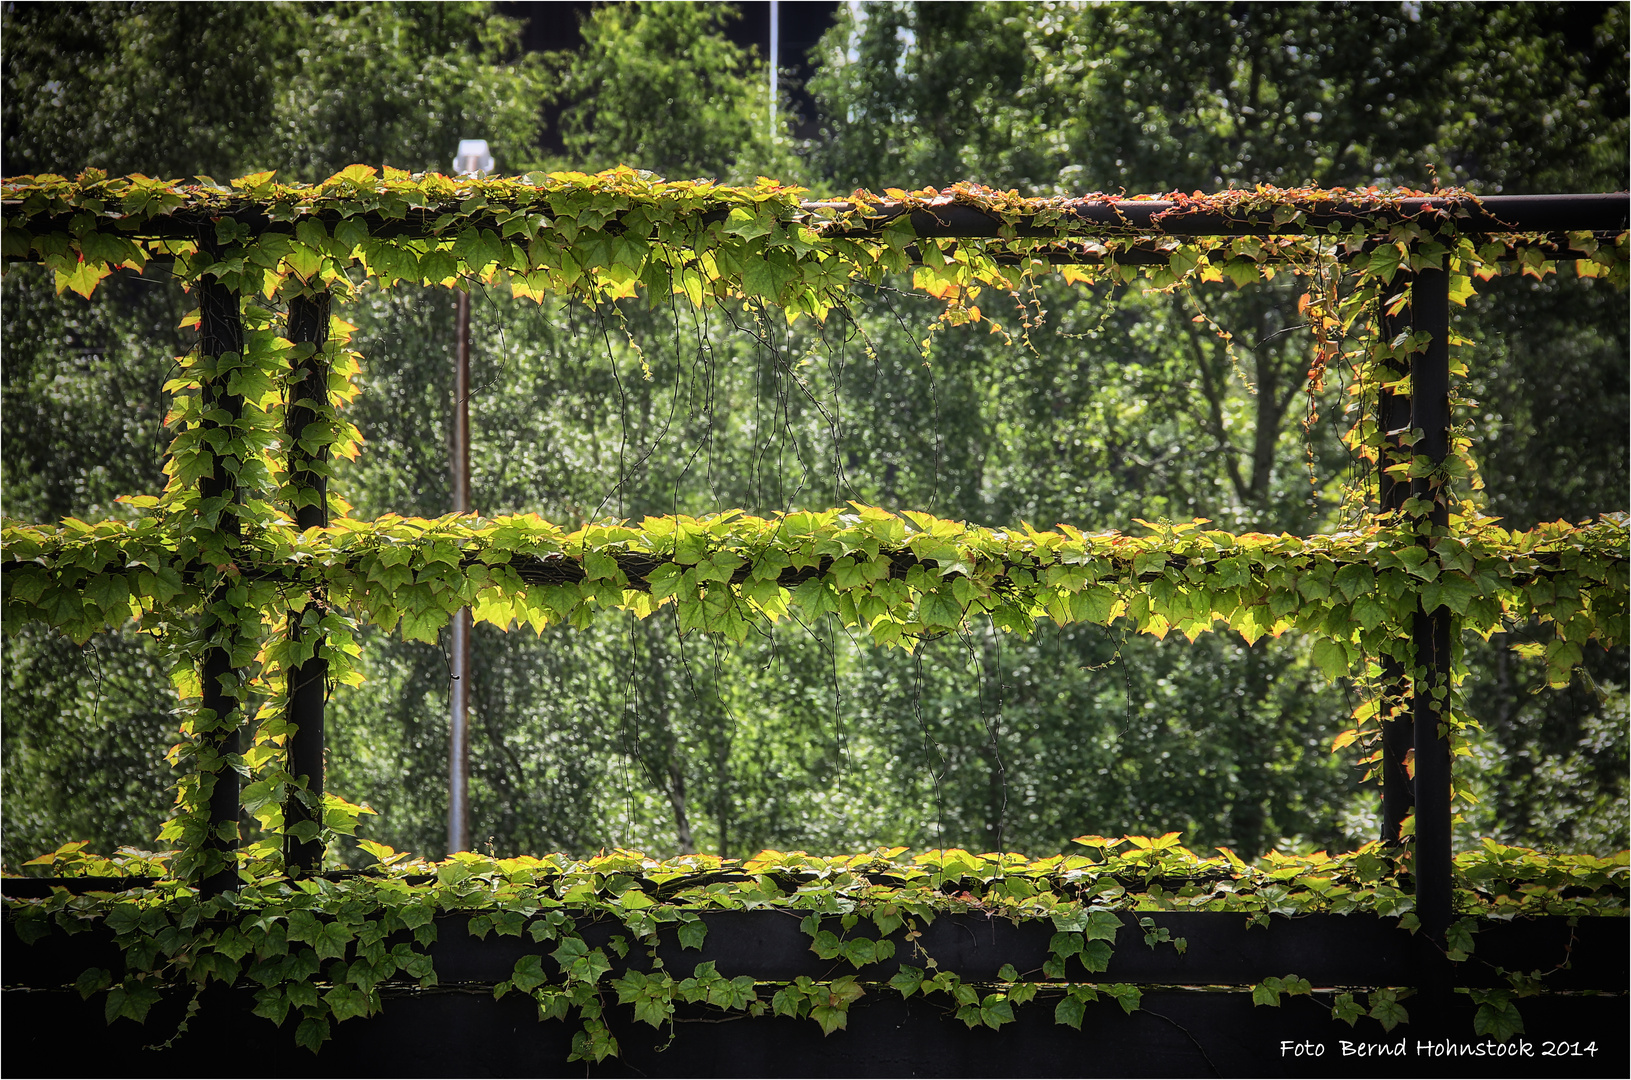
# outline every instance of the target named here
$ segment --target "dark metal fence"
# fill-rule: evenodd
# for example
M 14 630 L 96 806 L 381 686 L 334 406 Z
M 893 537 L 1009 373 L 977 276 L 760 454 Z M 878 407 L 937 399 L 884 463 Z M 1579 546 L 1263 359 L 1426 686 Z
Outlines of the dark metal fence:
M 1104 229 L 1178 236 L 1271 235 L 1354 222 L 1415 222 L 1430 232 L 1446 221 L 1464 235 L 1547 233 L 1566 256 L 1569 232 L 1615 236 L 1629 226 L 1626 193 L 1487 197 L 1477 202 L 1430 198 L 1401 200 L 1396 208 L 1382 212 L 1352 204 L 1309 203 L 1299 225 L 1279 224 L 1261 215 L 1196 212 L 1170 201 L 1076 201 L 1065 212 Z M 1431 692 L 1449 677 L 1451 614 L 1447 607 L 1417 611 L 1411 630 L 1422 670 L 1413 689 L 1413 712 L 1384 722 L 1382 838 L 1397 843 L 1401 821 L 1415 810 L 1415 898 L 1425 937 L 1441 951 L 1451 919 L 1452 828 L 1450 747 L 1447 735 L 1439 734 L 1446 697 Z M 1387 333 L 1427 333 L 1430 345 L 1410 359 L 1411 395 L 1384 394 L 1380 411 L 1395 454 L 1408 458 L 1400 437 L 1411 428 L 1422 433 L 1413 450 L 1441 466 L 1449 453 L 1449 275 L 1441 266 L 1400 279 L 1411 288 L 1411 302 L 1395 315 L 1383 317 Z M 290 719 L 300 732 L 291 750 L 291 773 L 316 792 L 322 791 L 323 694 L 317 660 L 291 674 Z M 955 204 L 911 213 L 919 236 L 992 237 L 1002 223 L 973 207 Z M 203 303 L 200 328 L 206 354 L 243 338 L 235 303 Z M 1399 509 L 1411 495 L 1428 495 L 1426 479 L 1403 482 L 1389 476 L 1384 459 L 1380 472 L 1382 509 Z M 326 295 L 290 308 L 290 340 L 319 342 L 312 310 L 327 307 Z M 291 482 L 308 490 L 298 507 L 326 506 L 321 477 L 291 460 Z M 237 821 L 236 785 L 221 783 L 212 806 L 212 825 Z M 320 852 L 311 844 L 293 848 L 296 864 L 309 870 L 320 866 Z M 1405 672 L 1395 664 L 1384 675 L 1388 683 L 1402 691 Z M 1439 501 L 1432 511 L 1434 525 L 1448 525 L 1448 508 Z M 204 660 L 206 695 L 212 684 L 212 651 Z M 294 374 L 314 389 L 324 383 L 297 368 Z M 888 210 L 874 219 L 878 229 L 902 211 Z M 1414 780 L 1405 771 L 1405 754 L 1414 750 Z M 299 509 L 301 525 L 318 522 L 317 515 Z M 1383 715 L 1398 711 L 1399 697 L 1383 704 Z M 205 391 L 231 406 L 219 389 L 207 383 Z M 291 805 L 289 821 L 302 820 L 303 809 Z M 1021 222 L 1019 235 L 1040 233 Z
M 1339 924 L 1313 919 L 1253 938 L 1196 915 L 1183 916 L 1193 955 L 1145 955 L 1136 948 L 1119 950 L 1111 978 L 1240 983 L 1242 975 L 1325 972 L 1334 984 L 1419 985 L 1439 1011 L 1451 1009 L 1444 944 L 1451 917 L 1452 832 L 1450 747 L 1441 725 L 1448 681 L 1452 623 L 1448 608 L 1417 609 L 1410 629 L 1420 669 L 1412 675 L 1394 662 L 1384 669 L 1382 838 L 1397 843 L 1401 822 L 1413 809 L 1416 906 L 1423 932 L 1417 940 L 1350 915 Z M 1071 203 L 1064 211 L 1109 233 L 1223 236 L 1280 234 L 1353 221 L 1416 222 L 1430 236 L 1447 211 L 1460 234 L 1541 233 L 1561 257 L 1569 255 L 1569 233 L 1617 234 L 1627 229 L 1627 195 L 1611 194 L 1490 197 L 1478 202 L 1442 199 L 1403 200 L 1390 212 L 1347 204 L 1309 203 L 1299 224 L 1278 225 L 1255 215 L 1199 212 L 1171 202 L 1094 200 Z M 1400 510 L 1412 494 L 1428 495 L 1425 479 L 1408 483 L 1389 476 L 1385 466 L 1418 453 L 1441 465 L 1450 451 L 1448 272 L 1440 265 L 1397 280 L 1411 290 L 1409 305 L 1381 321 L 1388 336 L 1408 331 L 1428 335 L 1429 345 L 1409 361 L 1411 394 L 1383 393 L 1379 417 L 1390 441 L 1381 464 L 1381 509 Z M 293 437 L 311 413 L 297 401 L 326 393 L 326 370 L 301 350 L 289 375 L 290 482 L 294 516 L 301 528 L 326 525 L 326 482 L 318 461 L 306 458 Z M 323 790 L 324 663 L 316 658 L 289 671 L 288 717 L 298 730 L 290 745 L 290 771 L 315 796 Z M 240 349 L 244 331 L 235 298 L 206 277 L 201 295 L 201 350 L 209 356 Z M 910 213 L 919 237 L 993 237 L 1002 223 L 970 206 L 950 205 Z M 737 927 L 724 916 L 709 916 L 724 921 L 711 940 L 723 943 L 753 927 L 773 927 L 778 943 L 765 942 L 746 972 L 759 975 L 788 949 L 799 958 L 788 970 L 814 974 L 796 927 L 759 919 Z M 1035 947 L 1033 928 L 972 928 L 949 918 L 934 924 L 952 948 L 961 933 L 1002 944 L 1004 963 Z M 209 805 L 214 843 L 225 848 L 242 811 L 234 772 L 222 769 Z M 225 716 L 238 702 L 220 688 L 231 673 L 229 652 L 210 644 L 202 657 L 203 707 Z M 290 304 L 287 338 L 321 348 L 327 330 L 327 295 Z M 320 870 L 323 850 L 316 841 L 289 842 L 288 865 L 307 874 Z M 235 416 L 244 404 L 217 380 L 204 379 L 204 401 Z M 214 232 L 178 214 L 154 225 L 208 243 Z M 378 234 L 425 228 L 411 213 L 406 220 L 369 223 Z M 324 600 L 316 597 L 303 613 L 301 635 L 315 635 Z M 290 825 L 314 821 L 310 807 L 293 796 L 286 814 Z M 206 893 L 234 888 L 236 875 L 223 871 L 204 883 Z M 1294 942 L 1295 963 L 1254 961 Z M 456 951 L 436 960 L 445 980 L 462 963 Z M 238 497 L 206 478 L 201 493 L 206 499 Z M 236 751 L 239 730 L 217 733 L 221 752 Z M 289 226 L 248 215 L 244 224 L 267 232 Z M 905 210 L 887 208 L 868 228 L 873 232 Z M 1431 523 L 1448 525 L 1447 507 L 1436 501 Z M 1606 988 L 1625 989 L 1623 962 Z M 1017 235 L 1054 235 L 1021 222 Z M 1420 434 L 1408 451 L 1401 436 L 1412 428 Z M 750 934 L 731 947 L 758 950 Z M 1401 709 L 1410 677 L 1411 712 Z M 223 528 L 236 528 L 234 517 L 222 515 Z M 1624 961 L 1624 941 L 1610 947 Z M 1414 751 L 1414 778 L 1404 767 Z M 509 976 L 495 967 L 492 982 Z
M 467 915 L 442 916 L 430 951 L 440 984 L 431 990 L 387 982 L 380 1014 L 337 1024 L 319 1060 L 324 1071 L 402 1074 L 653 1075 L 1119 1075 L 1368 1076 L 1377 1073 L 1377 1046 L 1396 1058 L 1389 1071 L 1460 1073 L 1468 1064 L 1437 1061 L 1433 1047 L 1475 1045 L 1472 999 L 1458 994 L 1433 1015 L 1411 1000 L 1411 1021 L 1385 1032 L 1369 1020 L 1354 1028 L 1331 1018 L 1331 988 L 1261 1009 L 1239 988 L 1295 972 L 1319 988 L 1414 985 L 1420 981 L 1417 942 L 1393 920 L 1369 915 L 1314 915 L 1251 927 L 1241 912 L 1123 914 L 1118 945 L 1099 980 L 1140 985 L 1141 1008 L 1130 1015 L 1108 997 L 1087 1008 L 1080 1031 L 1055 1023 L 1048 990 L 1014 1011 L 1015 1022 L 998 1030 L 969 1029 L 942 1003 L 877 987 L 851 1006 L 846 1030 L 824 1038 L 810 1019 L 722 1014 L 681 1004 L 672 1030 L 656 1031 L 635 1020 L 630 1009 L 610 1004 L 604 1017 L 621 1044 L 621 1057 L 593 1066 L 567 1062 L 575 1024 L 538 1021 L 532 998 L 518 992 L 495 1002 L 490 988 L 510 977 L 522 956 L 538 955 L 545 974 L 559 975 L 550 943 L 466 932 Z M 257 1061 L 257 1072 L 310 1071 L 312 1058 L 267 1020 L 253 1015 L 253 993 L 218 986 L 206 991 L 183 1039 L 156 1045 L 185 1015 L 191 990 L 179 988 L 153 1009 L 145 1027 L 125 1019 L 105 1026 L 100 1005 L 64 988 L 89 966 L 119 970 L 121 956 L 106 927 L 23 945 L 8 924 L 3 942 L 8 985 L 42 989 L 6 992 L 7 1067 L 22 1074 L 59 1068 L 64 1045 L 89 1060 L 119 1061 L 121 1074 L 210 1075 L 227 1053 Z M 1461 965 L 1461 986 L 1505 987 L 1498 970 L 1556 970 L 1547 995 L 1522 1002 L 1529 1036 L 1509 1041 L 1506 1056 L 1477 1059 L 1477 1076 L 1624 1076 L 1628 1065 L 1624 1023 L 1631 926 L 1624 918 L 1549 918 L 1490 925 L 1478 933 L 1477 963 Z M 897 930 L 895 958 L 856 968 L 816 957 L 795 913 L 763 910 L 705 913 L 709 932 L 700 950 L 681 948 L 672 927 L 661 932 L 657 955 L 676 976 L 709 961 L 723 977 L 747 975 L 764 984 L 858 974 L 874 986 L 913 960 L 913 943 Z M 945 914 L 926 927 L 917 945 L 967 981 L 998 981 L 1006 963 L 1033 977 L 1048 958 L 1052 924 Z M 604 948 L 625 927 L 612 919 L 580 927 L 587 946 Z M 1168 942 L 1145 948 L 1141 917 L 1188 943 L 1181 955 Z M 640 948 L 619 959 L 609 947 L 613 978 L 650 964 Z M 1343 1055 L 1343 1043 L 1370 1051 Z

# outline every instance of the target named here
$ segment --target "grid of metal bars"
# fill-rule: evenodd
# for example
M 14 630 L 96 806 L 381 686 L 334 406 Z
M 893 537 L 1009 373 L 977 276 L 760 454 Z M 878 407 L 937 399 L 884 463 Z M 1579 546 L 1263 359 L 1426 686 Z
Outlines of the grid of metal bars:
M 1442 948 L 1451 919 L 1452 832 L 1450 747 L 1440 725 L 1447 695 L 1431 693 L 1448 681 L 1452 625 L 1449 609 L 1423 610 L 1419 605 L 1410 629 L 1419 661 L 1408 715 L 1402 711 L 1407 673 L 1396 661 L 1384 668 L 1382 839 L 1398 843 L 1401 821 L 1414 809 L 1416 907 L 1423 931 L 1421 970 L 1424 985 L 1447 973 Z M 1096 200 L 1073 203 L 1067 213 L 1107 232 L 1191 237 L 1288 234 L 1359 219 L 1376 226 L 1412 219 L 1430 231 L 1448 209 L 1459 234 L 1548 233 L 1561 254 L 1568 254 L 1567 232 L 1589 232 L 1611 237 L 1627 229 L 1627 195 L 1607 194 L 1488 197 L 1476 203 L 1443 199 L 1403 200 L 1387 211 L 1355 205 L 1308 203 L 1298 225 L 1280 225 L 1259 216 L 1197 211 L 1169 202 Z M 1408 305 L 1381 319 L 1388 338 L 1407 331 L 1427 334 L 1430 344 L 1409 361 L 1411 396 L 1383 392 L 1379 405 L 1382 430 L 1387 434 L 1379 491 L 1381 510 L 1402 510 L 1411 495 L 1428 496 L 1427 480 L 1395 480 L 1385 466 L 1418 453 L 1441 465 L 1450 451 L 1448 272 L 1440 266 L 1395 279 L 1411 289 Z M 285 337 L 317 351 L 297 358 L 288 374 L 288 471 L 295 496 L 290 512 L 301 529 L 327 525 L 326 479 L 297 441 L 312 412 L 301 400 L 321 401 L 328 381 L 321 357 L 328 330 L 329 296 L 321 293 L 290 301 Z M 297 730 L 289 745 L 290 773 L 313 794 L 322 794 L 326 663 L 317 657 L 289 670 L 288 717 Z M 200 284 L 200 352 L 207 356 L 242 351 L 244 331 L 236 296 L 207 275 Z M 909 211 L 919 237 L 996 237 L 1000 222 L 972 206 L 954 204 L 929 211 L 887 207 L 865 227 L 870 231 Z M 210 799 L 210 843 L 230 855 L 242 809 L 236 773 L 223 769 Z M 236 706 L 230 652 L 218 646 L 206 649 L 200 661 L 204 708 L 222 716 Z M 204 378 L 205 426 L 214 408 L 236 418 L 244 405 L 220 380 Z M 308 874 L 321 871 L 322 844 L 290 840 L 286 853 L 288 865 Z M 183 229 L 204 246 L 213 243 L 214 228 L 178 215 L 154 221 L 155 232 Z M 228 868 L 201 884 L 206 893 L 235 888 L 237 874 Z M 237 499 L 220 478 L 200 480 L 202 497 Z M 216 750 L 239 753 L 242 732 L 217 732 Z M 289 826 L 312 818 L 307 807 L 291 796 L 285 817 Z M 259 231 L 286 231 L 289 227 L 250 213 L 240 218 Z M 1448 506 L 1430 497 L 1432 525 L 1448 526 Z M 1019 236 L 1055 236 L 1055 232 L 1020 224 Z M 320 615 L 323 601 L 316 598 L 295 619 Z M 237 530 L 237 518 L 223 513 L 220 529 Z M 410 220 L 393 223 L 399 235 L 416 231 Z M 1054 261 L 1081 261 L 1064 250 L 1051 255 Z M 1414 779 L 1404 768 L 1407 753 L 1414 751 Z M 1408 452 L 1401 437 L 1412 429 L 1417 434 Z M 210 621 L 209 608 L 224 598 L 210 597 L 203 618 Z M 468 508 L 468 490 L 461 492 L 461 508 Z M 1135 253 L 1122 261 L 1147 261 Z M 317 634 L 309 625 L 295 633 Z

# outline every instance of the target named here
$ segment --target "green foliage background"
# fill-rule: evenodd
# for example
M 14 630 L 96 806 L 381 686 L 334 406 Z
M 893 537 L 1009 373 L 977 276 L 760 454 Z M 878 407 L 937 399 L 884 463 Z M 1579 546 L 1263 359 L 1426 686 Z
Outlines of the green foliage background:
M 575 54 L 522 54 L 518 26 L 481 4 L 16 6 L 4 12 L 5 171 L 239 175 L 259 169 L 315 180 L 353 161 L 440 170 L 459 136 L 486 134 L 504 171 L 629 164 L 673 177 L 774 175 L 826 194 L 973 180 L 1030 194 L 1282 184 L 1461 184 L 1487 192 L 1617 190 L 1627 176 L 1626 5 L 1422 5 L 1418 16 L 1383 6 L 985 4 L 871 4 L 841 9 L 810 82 L 822 135 L 806 143 L 769 132 L 762 60 L 723 36 L 731 11 L 719 5 L 613 4 L 594 10 Z M 908 656 L 857 646 L 831 625 L 791 626 L 745 648 L 720 646 L 657 620 L 573 631 L 476 635 L 472 811 L 477 833 L 498 855 L 630 845 L 649 851 L 853 850 L 886 843 L 1058 852 L 1072 835 L 1183 832 L 1191 846 L 1342 848 L 1375 835 L 1375 797 L 1328 747 L 1352 704 L 1310 666 L 1297 640 L 1161 642 L 1079 626 L 1020 642 L 979 631 Z M 797 329 L 632 305 L 601 312 L 475 293 L 474 490 L 480 512 L 536 512 L 553 521 L 740 507 L 756 512 L 861 501 L 982 522 L 1132 529 L 1132 519 L 1210 517 L 1226 528 L 1302 532 L 1330 527 L 1346 469 L 1330 393 L 1305 430 L 1308 344 L 1290 285 L 1196 292 L 1203 311 L 1234 334 L 1234 355 L 1170 298 L 1049 284 L 1037 299 L 1048 315 L 1024 347 L 970 326 L 938 330 L 928 364 L 920 352 L 933 313 L 891 289 L 857 291 L 847 315 Z M 109 281 L 86 303 L 21 267 L 4 280 L 4 513 L 25 520 L 116 515 L 116 494 L 158 491 L 165 375 L 190 344 L 184 293 L 162 280 Z M 1571 274 L 1490 282 L 1456 327 L 1478 343 L 1470 377 L 1487 507 L 1517 527 L 1627 507 L 1626 297 Z M 133 634 L 78 647 L 30 630 L 5 639 L 4 858 L 8 867 L 68 839 L 147 846 L 166 807 L 169 688 L 153 647 Z M 1589 681 L 1547 692 L 1541 666 L 1509 651 L 1522 629 L 1471 647 L 1473 711 L 1487 729 L 1460 767 L 1482 797 L 1461 835 L 1601 852 L 1627 846 L 1625 653 L 1588 656 Z M 359 516 L 443 513 L 452 382 L 452 295 L 398 291 L 353 306 L 365 391 L 351 414 L 368 441 L 341 483 Z M 448 667 L 442 650 L 375 636 L 364 643 L 369 683 L 333 696 L 329 787 L 381 811 L 368 832 L 397 848 L 440 852 L 445 808 Z M 561 158 L 544 152 L 543 104 L 559 109 Z

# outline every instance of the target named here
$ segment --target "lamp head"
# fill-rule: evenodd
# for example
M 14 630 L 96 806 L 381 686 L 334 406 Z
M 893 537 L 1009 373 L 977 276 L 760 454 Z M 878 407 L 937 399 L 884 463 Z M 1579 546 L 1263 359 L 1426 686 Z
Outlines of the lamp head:
M 488 143 L 484 140 L 474 139 L 460 140 L 457 152 L 453 162 L 453 170 L 459 175 L 471 175 L 492 171 L 494 164 L 494 159 L 489 151 Z

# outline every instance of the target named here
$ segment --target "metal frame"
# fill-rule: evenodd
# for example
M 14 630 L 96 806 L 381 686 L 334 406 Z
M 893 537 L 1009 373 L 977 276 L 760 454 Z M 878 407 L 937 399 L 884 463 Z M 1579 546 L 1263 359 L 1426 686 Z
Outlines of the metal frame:
M 1325 1045 L 1318 1076 L 1375 1076 L 1375 1060 L 1339 1053 L 1340 1040 L 1391 1047 L 1445 1039 L 1473 1043 L 1475 1001 L 1458 994 L 1437 1017 L 1411 998 L 1410 1021 L 1386 1034 L 1366 1020 L 1356 1029 L 1331 1017 L 1329 988 L 1409 985 L 1417 978 L 1417 943 L 1393 920 L 1370 915 L 1312 915 L 1251 928 L 1240 912 L 1152 912 L 1146 917 L 1188 946 L 1180 955 L 1170 943 L 1144 948 L 1139 913 L 1125 913 L 1107 971 L 1093 974 L 1071 960 L 1071 981 L 1136 983 L 1144 996 L 1131 1016 L 1107 996 L 1089 1007 L 1080 1031 L 1055 1023 L 1050 992 L 1014 1010 L 1015 1022 L 997 1031 L 967 1028 L 941 997 L 905 999 L 881 983 L 915 958 L 914 942 L 972 984 L 1002 982 L 1000 968 L 1012 963 L 1022 981 L 1038 978 L 1055 928 L 1046 919 L 1015 924 L 983 913 L 943 914 L 911 941 L 904 926 L 891 934 L 896 957 L 857 970 L 842 960 L 820 961 L 794 913 L 762 910 L 703 913 L 709 931 L 700 950 L 681 948 L 672 925 L 660 930 L 656 955 L 676 979 L 708 961 L 726 978 L 745 974 L 761 984 L 857 974 L 874 988 L 850 1008 L 845 1031 L 826 1038 L 810 1019 L 734 1014 L 679 1004 L 673 1027 L 653 1031 L 608 996 L 603 1018 L 620 1042 L 622 1056 L 586 1070 L 592 1075 L 774 1075 L 793 1067 L 799 1075 L 1007 1075 L 1019 1061 L 1035 1075 L 1310 1075 L 1309 1058 L 1285 1053 L 1284 1044 Z M 225 1055 L 250 1053 L 265 1071 L 310 1071 L 311 1056 L 270 1023 L 253 1015 L 254 990 L 212 986 L 197 1000 L 188 986 L 168 990 L 143 1027 L 128 1021 L 105 1024 L 100 1000 L 83 1001 L 71 984 L 88 967 L 119 971 L 121 955 L 106 925 L 70 936 L 60 929 L 26 946 L 8 922 L 1 938 L 7 960 L 5 1064 L 19 1074 L 49 1074 L 67 1044 L 98 1060 L 119 1060 L 136 1074 L 175 1075 L 216 1069 Z M 329 1073 L 377 1071 L 381 1046 L 411 1045 L 414 1052 L 393 1067 L 407 1075 L 564 1074 L 576 1024 L 538 1021 L 534 1000 L 519 990 L 495 1001 L 490 988 L 511 977 L 521 956 L 537 955 L 544 973 L 559 978 L 553 943 L 489 932 L 480 940 L 468 934 L 468 915 L 444 915 L 429 950 L 440 984 L 427 992 L 400 978 L 379 987 L 389 1003 L 374 1017 L 337 1024 L 319 1059 Z M 1623 998 L 1631 924 L 1625 918 L 1556 916 L 1489 925 L 1479 934 L 1477 960 L 1461 966 L 1459 985 L 1505 988 L 1496 967 L 1527 971 L 1571 961 L 1548 980 L 1552 990 L 1522 1002 L 1532 1056 L 1479 1057 L 1478 1075 L 1621 1075 L 1627 1072 Z M 620 958 L 608 943 L 627 929 L 615 918 L 580 926 L 586 945 L 606 950 L 613 977 L 651 966 L 642 947 Z M 1264 1013 L 1244 988 L 1290 972 L 1310 980 L 1320 996 L 1290 997 Z M 1597 1050 L 1548 1066 L 1538 1059 L 1541 1040 Z M 187 1035 L 152 1047 L 153 1031 L 173 1031 L 185 1016 Z M 43 894 L 36 879 L 7 879 L 8 896 L 24 884 Z M 1389 1056 L 1426 1057 L 1420 1050 Z
M 1429 235 L 1447 220 L 1462 234 L 1621 232 L 1628 226 L 1626 193 L 1603 194 L 1404 199 L 1383 210 L 1358 203 L 1307 201 L 1301 222 L 1278 225 L 1258 214 L 1199 211 L 1178 202 L 1089 198 L 1060 202 L 1059 209 L 1101 235 L 1239 236 L 1293 233 L 1328 225 L 1416 222 Z M 1414 881 L 1428 969 L 1442 953 L 1451 913 L 1452 831 L 1450 745 L 1441 730 L 1447 686 L 1452 625 L 1448 609 L 1418 610 L 1411 625 L 1419 670 L 1412 676 L 1395 663 L 1384 670 L 1385 684 L 1402 690 L 1404 678 L 1414 677 L 1412 716 L 1388 716 L 1383 725 L 1383 838 L 1397 842 L 1400 822 L 1415 804 Z M 1384 392 L 1379 409 L 1389 445 L 1383 465 L 1403 455 L 1400 437 L 1408 428 L 1417 434 L 1411 451 L 1442 465 L 1449 450 L 1448 273 L 1432 266 L 1398 280 L 1411 294 L 1402 313 L 1382 318 L 1387 335 L 1408 330 L 1429 335 L 1429 345 L 1410 359 L 1411 397 Z M 300 730 L 291 743 L 291 772 L 320 795 L 322 776 L 325 665 L 315 660 L 290 671 L 289 718 Z M 1002 222 L 974 206 L 952 203 L 923 211 L 889 204 L 844 235 L 867 235 L 907 212 L 919 237 L 995 237 Z M 243 330 L 235 297 L 207 275 L 201 283 L 201 352 L 207 356 L 243 350 Z M 221 769 L 210 797 L 211 844 L 230 852 L 241 811 L 236 773 Z M 234 679 L 228 651 L 211 644 L 202 654 L 203 707 L 219 713 L 238 704 L 226 688 Z M 302 528 L 326 524 L 326 481 L 291 441 L 290 483 L 318 496 L 314 505 L 293 510 Z M 321 346 L 327 326 L 327 295 L 291 302 L 289 339 Z M 201 229 L 195 213 L 181 212 L 148 222 L 142 232 L 213 243 L 213 229 Z M 1425 479 L 1407 485 L 1382 473 L 1380 491 L 1383 510 L 1400 510 L 1409 494 L 1428 495 Z M 371 223 L 380 234 L 427 234 L 433 211 L 411 211 L 407 218 Z M 321 869 L 321 844 L 291 844 L 290 865 L 309 873 Z M 208 378 L 203 387 L 205 402 L 238 416 L 243 402 Z M 326 372 L 297 364 L 290 381 L 303 383 L 309 396 L 326 391 Z M 293 225 L 271 221 L 256 210 L 230 214 L 259 231 L 289 231 Z M 456 738 L 450 753 L 455 791 L 467 772 L 467 741 Z M 457 508 L 470 509 L 467 458 L 454 469 Z M 460 374 L 455 429 L 468 431 L 468 376 Z M 201 480 L 202 497 L 238 499 L 219 478 Z M 235 887 L 236 875 L 223 872 L 202 883 L 206 894 Z M 468 649 L 468 611 L 454 626 L 455 649 Z M 468 822 L 451 821 L 450 847 L 466 846 Z M 218 751 L 236 751 L 241 731 L 214 737 Z M 1447 507 L 1437 503 L 1424 524 L 1448 525 Z M 1055 235 L 1023 220 L 1015 229 L 1018 236 Z M 1413 785 L 1404 770 L 1404 755 L 1412 749 L 1416 759 Z M 292 797 L 287 820 L 303 820 L 306 810 Z M 288 410 L 291 434 L 304 410 L 295 405 Z M 468 299 L 461 296 L 460 327 L 468 324 Z M 223 515 L 221 530 L 236 532 L 237 519 Z M 467 679 L 455 682 L 455 695 L 468 695 Z M 851 205 L 811 203 L 809 209 Z

